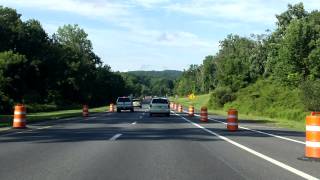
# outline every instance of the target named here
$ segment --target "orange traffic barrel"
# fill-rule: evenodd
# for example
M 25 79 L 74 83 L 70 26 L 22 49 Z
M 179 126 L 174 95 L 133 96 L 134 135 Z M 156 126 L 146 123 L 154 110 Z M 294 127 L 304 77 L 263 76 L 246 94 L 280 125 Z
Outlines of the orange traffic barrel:
M 109 107 L 109 112 L 114 112 L 114 108 L 115 110 L 114 105 L 112 102 Z
M 207 107 L 203 107 L 205 106 L 201 107 L 200 117 L 200 121 L 205 122 L 209 121 L 208 120 L 208 116 Z
M 18 104 L 17 106 L 16 104 L 14 111 L 13 128 L 26 128 L 26 107 L 24 105 L 20 104 Z
M 88 105 L 83 105 L 83 117 L 87 117 L 89 114 Z
M 178 111 L 179 109 L 179 104 L 176 104 L 175 111 Z
M 194 115 L 194 106 L 190 105 L 188 109 L 188 116 L 193 117 Z
M 312 117 L 313 116 L 318 115 L 320 115 L 320 112 L 316 112 L 315 111 L 311 112 Z
M 178 107 L 178 112 L 181 113 L 183 112 L 183 107 L 180 103 Z
M 238 111 L 235 109 L 230 109 L 228 110 L 227 125 L 227 129 L 230 131 L 237 131 L 238 129 Z
M 170 102 L 170 109 L 173 109 L 173 102 Z
M 320 158 L 320 116 L 315 115 L 311 115 L 306 117 L 306 141 L 305 152 L 305 156 L 311 158 Z

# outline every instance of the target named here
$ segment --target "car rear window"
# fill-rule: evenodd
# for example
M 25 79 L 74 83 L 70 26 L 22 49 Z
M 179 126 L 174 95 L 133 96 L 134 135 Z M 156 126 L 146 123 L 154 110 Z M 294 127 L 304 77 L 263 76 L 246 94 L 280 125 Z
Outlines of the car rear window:
M 133 102 L 140 102 L 140 100 L 133 100 Z
M 153 98 L 152 103 L 159 104 L 168 104 L 168 100 L 164 99 L 154 99 Z
M 130 102 L 130 99 L 128 98 L 118 98 L 118 102 Z

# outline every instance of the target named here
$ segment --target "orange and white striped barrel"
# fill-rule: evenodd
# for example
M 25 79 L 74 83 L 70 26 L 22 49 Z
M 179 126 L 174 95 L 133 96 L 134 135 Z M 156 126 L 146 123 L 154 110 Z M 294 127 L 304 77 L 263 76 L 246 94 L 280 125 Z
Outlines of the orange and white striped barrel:
M 306 141 L 305 152 L 305 156 L 311 158 L 320 158 L 320 116 L 316 114 L 315 115 L 307 116 L 306 119 Z
M 176 109 L 176 105 L 178 104 L 174 103 L 173 104 L 173 108 L 171 109 L 175 110 Z
M 179 109 L 179 104 L 176 104 L 175 111 L 178 111 Z
M 228 110 L 227 125 L 227 129 L 230 131 L 237 131 L 238 129 L 238 111 L 235 109 L 230 109 Z
M 316 112 L 315 111 L 311 112 L 312 117 L 313 116 L 318 115 L 320 115 L 320 112 Z
M 200 117 L 200 121 L 205 122 L 209 121 L 208 120 L 208 116 L 207 107 L 201 107 Z
M 109 107 L 109 112 L 114 112 L 115 108 L 114 109 L 114 104 L 112 102 Z
M 88 105 L 83 105 L 83 117 L 87 117 L 89 114 Z
M 183 112 L 183 107 L 180 103 L 178 107 L 178 112 L 181 113 Z
M 193 117 L 194 115 L 194 106 L 190 105 L 188 109 L 188 115 L 189 117 Z
M 173 104 L 175 103 L 171 102 L 170 103 L 170 109 L 173 109 Z
M 14 111 L 13 128 L 26 128 L 26 107 L 24 105 L 20 104 L 18 104 L 17 106 L 16 104 Z

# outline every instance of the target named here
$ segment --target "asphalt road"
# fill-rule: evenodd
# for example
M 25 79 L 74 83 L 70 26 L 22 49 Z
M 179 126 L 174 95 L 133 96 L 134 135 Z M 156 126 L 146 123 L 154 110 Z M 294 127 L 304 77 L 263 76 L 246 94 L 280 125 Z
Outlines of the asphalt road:
M 84 180 L 95 179 L 108 180 L 117 179 L 121 180 L 134 179 L 140 180 L 165 179 L 270 179 L 305 179 L 320 178 L 320 162 L 300 159 L 304 154 L 304 133 L 269 127 L 255 122 L 247 122 L 243 121 L 241 125 L 248 129 L 241 129 L 237 132 L 228 132 L 223 124 L 224 118 L 212 116 L 208 123 L 200 123 L 198 117 L 189 118 L 186 114 L 177 114 L 173 113 L 171 117 L 151 117 L 141 108 L 134 113 L 127 112 L 119 113 L 106 113 L 94 114 L 87 118 L 74 118 L 53 122 L 53 121 L 31 125 L 25 130 L 16 130 L 0 131 L 0 180 L 14 180 L 18 179 L 29 180 Z

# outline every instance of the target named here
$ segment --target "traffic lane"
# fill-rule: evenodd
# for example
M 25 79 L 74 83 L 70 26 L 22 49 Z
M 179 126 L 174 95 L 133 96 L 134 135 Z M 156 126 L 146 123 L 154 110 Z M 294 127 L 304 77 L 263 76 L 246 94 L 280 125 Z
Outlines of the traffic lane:
M 28 117 L 27 120 L 27 127 L 23 129 L 16 129 L 11 127 L 1 128 L 0 131 L 0 136 L 5 136 L 9 135 L 22 133 L 30 131 L 33 131 L 41 129 L 45 129 L 58 124 L 72 123 L 84 120 L 89 120 L 102 116 L 107 116 L 111 114 L 107 113 L 94 113 L 87 117 L 80 117 L 82 116 L 76 117 L 66 118 L 54 120 L 47 120 L 45 119 L 38 122 L 34 122 L 28 123 Z
M 94 159 L 97 156 L 101 156 L 107 153 L 108 147 L 106 143 L 109 139 L 121 129 L 131 125 L 126 122 L 126 121 L 121 124 L 117 124 L 117 128 L 113 127 L 103 122 L 108 121 L 109 117 L 103 116 L 95 119 L 95 122 L 85 120 L 80 118 L 80 122 L 68 123 L 60 124 L 48 129 L 33 131 L 6 136 L 0 136 L 0 145 L 1 143 L 0 154 L 0 179 L 22 179 L 57 179 L 57 174 L 63 174 L 65 175 L 75 173 L 80 169 L 87 171 L 83 167 L 90 158 Z M 127 114 L 128 117 L 133 116 L 139 117 L 138 113 L 134 114 Z M 122 121 L 126 119 L 121 116 L 116 121 Z M 112 114 L 111 117 L 118 116 L 118 114 Z M 71 179 L 69 178 L 60 177 L 64 179 Z
M 130 123 L 134 122 L 142 116 L 144 112 L 138 112 L 134 113 L 101 113 L 96 116 L 86 117 L 84 118 L 80 117 L 77 119 L 63 123 L 59 123 L 51 124 L 51 126 L 46 126 L 42 125 L 38 127 L 33 126 L 27 129 L 22 129 L 12 133 L 0 135 L 0 143 L 6 143 L 10 142 L 14 143 L 23 142 L 30 142 L 34 143 L 36 142 L 40 143 L 59 142 L 83 141 L 92 140 L 104 140 L 108 137 L 114 134 L 114 132 L 120 131 L 122 128 L 126 128 Z
M 178 135 L 166 135 L 169 133 L 165 131 L 163 137 L 167 136 L 167 140 L 163 139 L 157 142 L 138 139 L 140 143 L 136 143 L 131 139 L 128 143 L 123 143 L 121 138 L 126 138 L 126 131 L 122 131 L 123 135 L 115 141 L 106 141 L 106 143 L 100 140 L 76 141 L 45 143 L 18 143 L 26 145 L 38 145 L 30 149 L 21 146 L 17 147 L 25 152 L 24 156 L 20 157 L 15 154 L 11 154 L 0 152 L 6 156 L 16 156 L 10 164 L 1 165 L 2 167 L 6 166 L 1 173 L 0 179 L 19 179 L 19 177 L 25 177 L 24 179 L 101 179 L 112 177 L 122 177 L 126 174 L 133 179 L 139 179 L 144 177 L 148 179 L 163 179 L 161 174 L 167 174 L 166 177 L 181 177 L 181 179 L 196 178 L 196 175 L 205 179 L 224 179 L 247 177 L 255 177 L 251 179 L 257 179 L 261 175 L 249 173 L 246 177 L 246 169 L 251 168 L 250 164 L 257 162 L 252 160 L 248 161 L 249 167 L 247 165 L 242 172 L 241 167 L 230 165 L 230 159 L 216 160 L 212 157 L 218 158 L 220 153 L 226 152 L 224 148 L 217 148 L 218 154 L 210 154 L 211 148 L 206 149 L 202 148 L 197 144 L 192 146 L 190 142 L 204 142 L 211 144 L 213 140 L 207 140 L 195 141 L 195 138 L 190 141 L 171 140 Z M 186 123 L 182 123 L 180 118 L 160 118 L 137 119 L 137 124 L 126 128 L 127 132 L 134 131 L 137 125 L 143 125 L 155 129 L 160 125 L 165 129 L 174 126 L 173 128 L 178 129 L 186 126 L 192 128 Z M 160 150 L 155 161 L 149 162 L 155 159 L 153 151 Z M 10 162 L 11 158 L 0 157 L 3 162 Z M 136 169 L 133 167 L 136 162 L 144 168 Z M 139 158 L 135 159 L 133 155 L 142 154 Z M 174 167 L 182 166 L 180 170 L 175 171 Z M 130 118 L 133 114 L 129 114 L 129 116 L 119 118 L 119 121 L 126 117 Z M 118 163 L 118 171 L 112 168 Z M 149 172 L 145 172 L 150 165 L 152 168 Z M 156 173 L 160 167 L 162 172 L 157 175 Z M 168 164 L 162 163 L 162 159 L 166 160 Z M 112 116 L 124 116 L 119 113 Z M 145 153 L 151 153 L 145 156 L 151 158 L 144 158 Z M 270 172 L 277 174 L 272 168 Z M 234 148 L 226 147 L 233 151 Z M 189 171 L 194 168 L 194 173 Z M 157 178 L 152 178 L 155 173 Z M 192 164 L 198 165 L 193 168 Z M 114 145 L 120 142 L 119 146 Z M 164 169 L 169 166 L 171 169 Z M 200 129 L 198 133 L 203 133 Z M 151 147 L 145 151 L 146 147 Z M 231 151 L 229 155 L 235 153 Z M 263 169 L 268 171 L 268 167 Z M 262 166 L 253 166 L 257 168 Z M 286 177 L 286 174 L 280 177 Z M 193 162 L 199 161 L 198 164 Z M 173 154 L 168 156 L 165 154 Z M 33 167 L 29 167 L 31 163 Z M 188 171 L 187 175 L 183 175 Z M 226 169 L 225 171 L 219 169 Z M 216 172 L 214 175 L 212 171 Z M 212 136 L 207 138 L 213 138 Z M 226 143 L 222 141 L 216 141 Z M 181 155 L 181 157 L 175 157 Z M 182 155 L 187 154 L 188 156 Z
M 146 118 L 140 121 L 131 129 L 126 129 L 121 137 L 117 139 L 118 149 L 111 159 L 112 164 L 116 164 L 116 167 L 123 167 L 131 172 L 139 172 L 146 168 L 148 170 L 143 176 L 130 173 L 126 174 L 122 173 L 119 179 L 127 179 L 129 176 L 132 179 L 200 179 L 271 179 L 301 179 L 301 178 L 266 161 L 261 161 L 261 159 L 242 150 L 214 136 L 207 133 L 176 116 L 169 117 L 171 118 L 161 117 Z M 135 157 L 134 162 L 141 166 L 133 166 L 129 163 L 132 159 L 128 154 L 134 154 Z M 112 167 L 106 167 L 112 171 L 117 171 Z M 157 169 L 155 173 L 152 169 Z
M 239 129 L 238 131 L 234 132 L 230 132 L 226 130 L 226 125 L 219 123 L 209 121 L 208 123 L 201 123 L 197 117 L 191 118 L 185 115 L 183 116 L 193 122 L 201 124 L 204 127 L 210 130 L 228 138 L 245 146 L 255 150 L 261 153 L 300 170 L 307 173 L 320 178 L 320 174 L 319 170 L 320 166 L 320 161 L 312 161 L 300 160 L 304 155 L 304 151 L 305 145 L 297 143 L 276 138 L 266 135 L 258 133 L 251 131 Z

